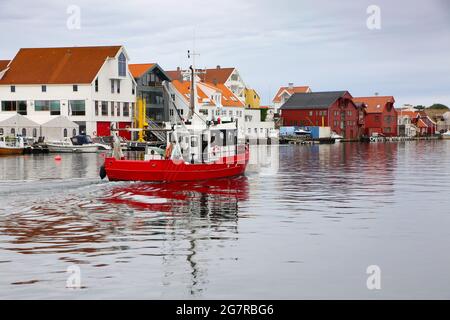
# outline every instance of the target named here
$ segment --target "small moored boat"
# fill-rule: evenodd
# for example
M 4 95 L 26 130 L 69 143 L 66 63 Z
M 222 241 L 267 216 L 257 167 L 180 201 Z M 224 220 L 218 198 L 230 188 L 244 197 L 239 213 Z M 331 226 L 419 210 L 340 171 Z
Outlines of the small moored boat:
M 0 155 L 14 155 L 23 154 L 24 150 L 24 141 L 22 137 L 21 137 L 0 136 Z
M 90 136 L 80 135 L 71 138 L 67 138 L 62 141 L 52 141 L 47 143 L 47 145 L 49 152 L 56 153 L 94 153 L 98 151 L 98 146 L 92 143 Z
M 446 140 L 450 140 L 450 130 L 447 130 L 446 132 L 442 134 L 442 138 Z

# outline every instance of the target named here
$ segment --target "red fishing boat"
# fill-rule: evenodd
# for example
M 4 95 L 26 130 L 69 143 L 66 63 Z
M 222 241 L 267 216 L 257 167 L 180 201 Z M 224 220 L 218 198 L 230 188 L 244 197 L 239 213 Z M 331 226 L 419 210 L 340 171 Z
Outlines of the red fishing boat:
M 190 162 L 185 161 L 185 159 L 170 159 L 166 158 L 146 160 L 128 160 L 124 158 L 118 160 L 114 157 L 106 158 L 104 166 L 101 170 L 101 175 L 106 175 L 110 181 L 187 181 L 204 180 L 228 177 L 242 175 L 245 171 L 250 156 L 247 145 L 241 152 L 231 156 L 221 156 L 213 161 L 199 161 L 195 160 Z
M 187 181 L 204 180 L 237 176 L 244 173 L 249 160 L 249 149 L 245 142 L 239 143 L 237 122 L 206 121 L 200 116 L 196 106 L 197 100 L 195 86 L 195 68 L 191 67 L 191 89 L 190 110 L 186 121 L 179 116 L 179 121 L 167 125 L 166 132 L 166 137 L 167 144 L 165 149 L 153 147 L 146 147 L 144 160 L 133 160 L 125 158 L 122 154 L 117 136 L 112 157 L 108 157 L 100 170 L 100 176 L 103 180 L 106 176 L 111 181 Z

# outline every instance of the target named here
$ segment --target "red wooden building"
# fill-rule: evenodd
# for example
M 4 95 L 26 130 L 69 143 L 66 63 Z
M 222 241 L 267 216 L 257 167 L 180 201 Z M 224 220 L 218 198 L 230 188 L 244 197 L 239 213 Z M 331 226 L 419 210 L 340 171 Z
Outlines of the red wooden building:
M 367 136 L 371 136 L 375 134 L 381 134 L 385 136 L 397 136 L 397 112 L 394 107 L 395 100 L 393 96 L 375 96 L 371 97 L 359 97 L 352 99 L 356 103 L 366 104 L 366 112 L 364 128 L 364 134 Z
M 281 116 L 284 126 L 321 126 L 330 127 L 333 131 L 347 139 L 356 139 L 361 137 L 363 133 L 364 119 L 364 108 L 359 107 L 353 102 L 353 98 L 348 91 L 336 91 L 332 92 L 294 93 L 281 107 Z

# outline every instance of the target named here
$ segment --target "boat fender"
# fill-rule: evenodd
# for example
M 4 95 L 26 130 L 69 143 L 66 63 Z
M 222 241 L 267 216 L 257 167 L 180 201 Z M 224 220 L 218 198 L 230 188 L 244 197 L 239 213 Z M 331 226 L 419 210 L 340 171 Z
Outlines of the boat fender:
M 170 159 L 171 157 L 173 148 L 172 143 L 168 143 L 166 148 L 165 157 L 166 159 Z
M 103 180 L 107 175 L 106 172 L 104 165 L 103 164 L 100 168 L 99 174 L 101 179 Z

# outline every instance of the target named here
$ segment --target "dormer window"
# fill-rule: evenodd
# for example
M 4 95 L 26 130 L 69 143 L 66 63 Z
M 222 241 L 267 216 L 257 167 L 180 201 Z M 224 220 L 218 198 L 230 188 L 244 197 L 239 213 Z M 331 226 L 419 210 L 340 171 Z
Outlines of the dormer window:
M 41 87 L 41 91 L 43 92 L 47 92 L 47 86 L 46 85 L 42 85 Z
M 122 52 L 119 57 L 118 60 L 119 60 L 118 65 L 119 76 L 121 77 L 125 77 L 126 75 L 126 58 L 123 52 Z

